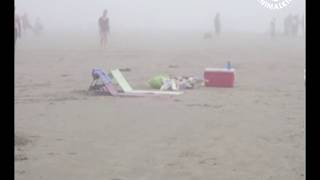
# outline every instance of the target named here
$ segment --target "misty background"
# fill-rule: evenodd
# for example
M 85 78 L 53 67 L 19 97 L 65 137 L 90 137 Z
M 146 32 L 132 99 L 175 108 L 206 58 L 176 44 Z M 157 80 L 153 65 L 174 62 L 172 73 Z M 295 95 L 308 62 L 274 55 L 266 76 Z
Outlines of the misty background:
M 257 0 L 243 0 L 239 1 L 233 0 L 139 0 L 54 0 L 15 0 L 16 13 L 20 15 L 27 13 L 32 24 L 38 16 L 45 27 L 45 32 L 75 32 L 79 33 L 86 32 L 98 32 L 98 26 L 97 22 L 102 13 L 103 9 L 108 9 L 108 15 L 110 19 L 111 32 L 122 32 L 133 31 L 150 32 L 167 31 L 190 32 L 207 32 L 213 30 L 213 21 L 216 13 L 220 12 L 221 18 L 222 32 L 241 32 L 264 33 L 269 29 L 269 24 L 272 18 L 276 18 L 276 25 L 277 31 L 283 31 L 283 20 L 289 13 L 303 15 L 305 14 L 305 0 L 292 0 L 290 4 L 286 8 L 278 10 L 272 10 L 262 7 Z

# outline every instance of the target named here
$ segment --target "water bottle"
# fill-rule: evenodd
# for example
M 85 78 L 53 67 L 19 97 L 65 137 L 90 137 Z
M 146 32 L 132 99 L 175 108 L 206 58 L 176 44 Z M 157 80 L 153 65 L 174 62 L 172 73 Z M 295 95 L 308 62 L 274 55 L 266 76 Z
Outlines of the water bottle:
M 230 61 L 228 61 L 226 65 L 226 68 L 229 70 L 232 68 L 231 65 Z

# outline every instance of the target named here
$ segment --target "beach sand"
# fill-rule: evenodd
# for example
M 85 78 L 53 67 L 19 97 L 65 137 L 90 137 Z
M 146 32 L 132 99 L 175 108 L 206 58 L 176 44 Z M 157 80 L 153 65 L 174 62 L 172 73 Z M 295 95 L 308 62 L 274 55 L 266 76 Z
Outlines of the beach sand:
M 305 87 L 304 80 L 305 58 L 304 37 L 294 38 L 279 37 L 273 40 L 262 35 L 244 34 L 228 34 L 208 40 L 203 39 L 201 33 L 148 33 L 120 33 L 112 35 L 107 49 L 100 49 L 96 35 L 67 34 L 61 35 L 45 35 L 38 37 L 26 37 L 17 42 L 15 57 L 15 174 L 16 180 L 64 180 L 210 180 L 303 180 L 305 175 Z M 206 67 L 223 67 L 229 60 L 236 70 L 235 88 L 203 88 L 188 90 L 181 96 L 141 97 L 131 98 L 88 95 L 87 90 L 92 79 L 91 74 L 92 68 L 99 67 L 109 71 L 115 68 L 131 68 L 130 72 L 124 72 L 125 77 L 135 89 L 149 89 L 147 82 L 153 76 L 159 74 L 203 76 L 203 72 Z

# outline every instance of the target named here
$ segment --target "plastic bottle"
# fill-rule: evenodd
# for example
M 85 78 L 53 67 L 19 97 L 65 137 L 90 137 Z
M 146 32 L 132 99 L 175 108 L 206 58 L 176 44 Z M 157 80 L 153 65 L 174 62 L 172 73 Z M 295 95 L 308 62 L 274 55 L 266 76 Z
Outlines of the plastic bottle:
M 231 65 L 230 61 L 228 61 L 226 65 L 226 69 L 230 70 L 232 68 Z

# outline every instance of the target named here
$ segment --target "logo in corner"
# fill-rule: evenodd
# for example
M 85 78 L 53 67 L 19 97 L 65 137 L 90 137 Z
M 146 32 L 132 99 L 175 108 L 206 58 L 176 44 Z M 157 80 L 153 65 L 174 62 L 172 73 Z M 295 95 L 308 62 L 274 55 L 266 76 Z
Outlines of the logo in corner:
M 256 0 L 264 7 L 272 10 L 276 10 L 281 9 L 286 7 L 290 4 L 292 0 Z

